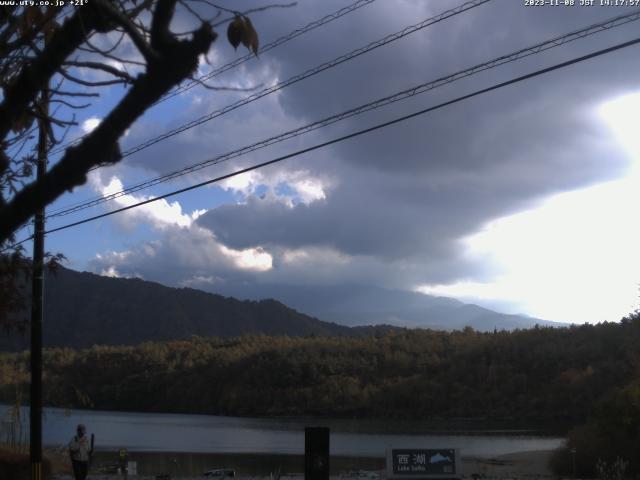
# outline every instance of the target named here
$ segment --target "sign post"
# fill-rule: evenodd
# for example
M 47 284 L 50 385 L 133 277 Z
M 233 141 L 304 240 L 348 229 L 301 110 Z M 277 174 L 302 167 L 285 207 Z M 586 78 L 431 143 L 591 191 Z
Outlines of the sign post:
M 330 429 L 325 427 L 305 427 L 305 480 L 329 480 L 330 472 Z
M 435 479 L 444 480 L 461 478 L 460 456 L 458 449 L 432 449 L 409 448 L 405 449 L 393 449 L 387 450 L 387 478 L 399 480 L 402 479 Z

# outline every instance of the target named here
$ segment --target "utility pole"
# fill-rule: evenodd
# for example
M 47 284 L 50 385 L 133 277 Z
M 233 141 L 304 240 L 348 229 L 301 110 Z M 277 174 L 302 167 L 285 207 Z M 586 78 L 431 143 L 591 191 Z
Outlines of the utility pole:
M 42 463 L 42 407 L 43 403 L 42 386 L 42 336 L 43 314 L 44 264 L 44 251 L 45 211 L 43 207 L 36 212 L 34 220 L 34 229 L 32 279 L 31 332 L 31 344 L 30 367 L 31 374 L 30 393 L 30 448 L 31 480 L 43 480 Z M 38 119 L 37 174 L 37 180 L 43 179 L 47 165 L 47 120 L 49 101 L 49 92 L 45 90 L 42 94 L 39 107 L 41 115 Z

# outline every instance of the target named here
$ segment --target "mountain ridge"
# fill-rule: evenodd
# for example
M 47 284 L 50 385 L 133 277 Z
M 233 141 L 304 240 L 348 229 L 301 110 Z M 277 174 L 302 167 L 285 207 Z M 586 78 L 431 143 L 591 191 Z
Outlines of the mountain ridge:
M 168 341 L 200 336 L 234 337 L 249 334 L 304 336 L 371 335 L 409 328 L 427 328 L 441 330 L 461 329 L 467 326 L 486 331 L 532 327 L 536 324 L 548 324 L 539 319 L 503 314 L 445 297 L 434 297 L 412 292 L 386 290 L 379 287 L 356 286 L 314 287 L 259 286 L 245 287 L 246 297 L 261 291 L 261 298 L 235 298 L 227 292 L 209 292 L 188 287 L 172 287 L 139 278 L 115 278 L 59 267 L 57 274 L 48 274 L 45 284 L 44 346 L 84 348 L 97 344 L 114 345 L 134 345 L 147 341 Z M 28 337 L 13 335 L 0 337 L 0 350 L 20 350 L 28 347 Z M 397 309 L 402 303 L 405 309 Z
M 281 285 L 217 286 L 216 291 L 225 295 L 247 299 L 274 298 L 291 307 L 322 320 L 352 326 L 384 324 L 407 328 L 427 328 L 447 330 L 461 329 L 468 325 L 478 330 L 487 331 L 506 329 L 529 328 L 536 326 L 569 326 L 565 324 L 517 314 L 500 313 L 478 305 L 465 303 L 449 297 L 433 296 L 411 291 L 387 289 L 380 287 L 352 284 L 332 286 Z
M 259 301 L 239 300 L 187 287 L 176 288 L 136 278 L 116 278 L 100 276 L 89 272 L 78 272 L 60 267 L 56 273 L 47 275 L 44 298 L 44 346 L 83 348 L 96 344 L 117 345 L 134 345 L 146 341 L 176 340 L 197 336 L 210 336 L 231 337 L 245 334 L 334 335 L 352 335 L 348 327 L 321 321 L 296 311 L 272 299 Z M 0 337 L 0 350 L 18 350 L 28 347 L 28 339 L 18 335 Z

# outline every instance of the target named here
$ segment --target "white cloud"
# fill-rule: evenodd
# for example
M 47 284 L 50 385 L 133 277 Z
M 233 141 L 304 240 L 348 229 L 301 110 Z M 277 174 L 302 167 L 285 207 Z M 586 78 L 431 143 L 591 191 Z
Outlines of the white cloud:
M 101 123 L 102 119 L 98 117 L 91 117 L 87 119 L 82 123 L 82 129 L 85 134 L 91 133 L 97 126 Z
M 292 206 L 298 202 L 307 204 L 326 199 L 327 191 L 335 183 L 327 177 L 314 176 L 307 170 L 300 170 L 290 171 L 284 169 L 266 173 L 255 170 L 232 177 L 221 183 L 222 188 L 242 194 L 245 198 L 250 195 L 255 194 L 259 187 L 266 187 L 266 194 L 272 199 Z
M 555 196 L 549 199 L 539 208 L 490 222 L 482 231 L 466 239 L 468 257 L 485 261 L 498 272 L 489 282 L 462 281 L 446 285 L 422 285 L 418 289 L 425 293 L 475 300 L 502 300 L 516 303 L 531 315 L 554 320 L 578 322 L 616 321 L 638 308 L 640 276 L 640 224 L 631 213 L 633 205 L 640 205 L 640 181 L 634 176 L 629 178 Z
M 610 126 L 612 132 L 617 138 L 629 155 L 631 162 L 629 175 L 640 175 L 640 137 L 638 134 L 638 127 L 637 117 L 640 110 L 640 92 L 635 92 L 606 103 L 598 110 L 600 114 Z
M 190 214 L 184 213 L 179 201 L 169 202 L 165 199 L 161 199 L 156 201 L 143 205 L 121 213 L 116 217 L 121 224 L 128 227 L 133 227 L 133 220 L 144 220 L 157 229 L 164 229 L 171 226 L 188 227 L 201 215 L 207 211 L 203 209 L 196 210 Z M 103 185 L 98 175 L 92 175 L 89 180 L 93 183 L 95 189 L 105 197 L 120 192 L 124 187 L 120 179 L 116 176 L 112 176 L 108 184 Z M 112 200 L 109 204 L 114 204 L 116 208 L 130 206 L 145 200 L 153 198 L 152 196 L 137 196 L 128 194 L 117 197 Z
M 616 321 L 640 307 L 640 225 L 633 210 L 640 202 L 640 144 L 635 127 L 637 112 L 640 107 L 640 92 L 607 102 L 596 110 L 628 154 L 629 165 L 626 178 L 556 195 L 548 199 L 538 208 L 489 222 L 483 230 L 465 239 L 468 257 L 490 264 L 498 273 L 489 281 L 461 281 L 450 284 L 421 285 L 416 289 L 424 293 L 449 296 L 476 301 L 506 301 L 514 303 L 532 315 L 555 320 L 578 322 Z
M 353 258 L 334 249 L 323 247 L 307 247 L 309 248 L 287 249 L 282 253 L 280 258 L 283 263 L 298 268 L 309 268 L 315 271 L 320 264 L 330 268 L 347 267 Z
M 300 180 L 293 180 L 290 184 L 292 187 L 300 197 L 301 201 L 308 204 L 314 201 L 327 199 L 326 198 L 323 182 L 316 178 L 304 178 Z
M 221 182 L 220 185 L 223 189 L 230 190 L 247 195 L 251 194 L 257 186 L 261 184 L 263 180 L 262 175 L 259 171 L 254 170 L 233 176 Z
M 205 209 L 199 209 L 193 211 L 190 216 L 191 220 L 193 221 L 197 220 L 200 216 L 207 212 L 207 210 Z
M 219 242 L 211 232 L 196 225 L 186 228 L 176 227 L 163 229 L 160 233 L 160 238 L 151 242 L 142 243 L 128 250 L 120 252 L 111 251 L 101 254 L 97 254 L 91 263 L 91 269 L 102 274 L 126 277 L 128 272 L 142 271 L 148 279 L 163 281 L 168 284 L 206 288 L 225 282 L 230 278 L 266 273 L 273 268 L 273 256 L 262 248 L 236 249 L 229 248 Z
M 127 70 L 126 69 L 124 63 L 120 61 L 113 59 L 108 59 L 104 62 L 108 65 L 122 72 Z
M 120 252 L 110 251 L 103 254 L 99 254 L 101 253 L 96 254 L 96 258 L 100 260 L 104 260 L 108 259 L 112 261 L 125 263 L 132 254 L 132 251 L 124 251 Z
M 139 273 L 135 272 L 121 273 L 118 266 L 126 266 L 130 259 L 134 256 L 134 252 L 130 250 L 122 251 L 121 252 L 111 251 L 102 254 L 96 254 L 94 261 L 103 267 L 98 270 L 100 275 L 115 278 L 144 278 Z
M 121 276 L 120 274 L 115 267 L 115 266 L 112 265 L 107 268 L 101 270 L 100 275 L 113 278 L 120 278 Z
M 129 269 L 128 264 L 132 258 L 153 261 L 163 251 L 170 250 L 178 263 L 187 268 L 219 268 L 222 264 L 227 271 L 229 268 L 249 271 L 262 272 L 270 270 L 273 265 L 273 257 L 261 247 L 242 249 L 229 248 L 217 240 L 214 233 L 197 225 L 195 221 L 208 210 L 199 209 L 189 213 L 184 212 L 178 201 L 170 202 L 162 199 L 124 212 L 116 217 L 119 224 L 128 228 L 134 228 L 140 221 L 144 221 L 156 229 L 167 233 L 163 237 L 152 242 L 145 242 L 133 250 L 97 254 L 93 263 L 101 267 L 96 270 L 107 276 L 127 276 L 120 273 L 120 268 Z M 97 191 L 106 196 L 120 192 L 124 186 L 118 177 L 112 176 L 108 184 L 103 184 L 98 174 L 90 175 L 90 180 Z M 123 195 L 114 199 L 115 207 L 129 206 L 152 197 L 148 196 Z M 185 280 L 180 280 L 179 284 L 190 285 L 212 283 L 207 281 L 221 277 L 198 273 Z M 175 230 L 183 231 L 180 235 L 176 236 Z
M 202 287 L 215 285 L 219 284 L 224 283 L 224 279 L 218 276 L 210 275 L 195 275 L 190 278 L 183 280 L 179 282 L 180 285 L 186 287 Z
M 236 221 L 241 243 L 224 234 L 222 223 L 211 223 L 213 234 L 200 231 L 194 223 L 201 211 L 187 212 L 176 202 L 158 204 L 158 210 L 119 215 L 121 222 L 143 221 L 155 225 L 158 244 L 136 247 L 137 264 L 111 263 L 116 272 L 140 271 L 156 280 L 183 279 L 229 278 L 241 270 L 244 276 L 284 282 L 320 282 L 388 283 L 401 289 L 418 283 L 433 292 L 517 301 L 527 313 L 565 320 L 572 316 L 614 319 L 630 298 L 637 299 L 637 280 L 610 266 L 619 261 L 610 237 L 636 238 L 625 223 L 607 226 L 608 217 L 631 210 L 616 206 L 610 215 L 589 213 L 600 204 L 616 204 L 613 191 L 575 195 L 589 206 L 572 205 L 569 220 L 560 218 L 565 200 L 555 197 L 543 205 L 540 219 L 533 211 L 512 216 L 547 195 L 615 178 L 621 173 L 620 148 L 610 148 L 614 134 L 633 152 L 637 114 L 623 107 L 628 97 L 608 107 L 616 127 L 611 131 L 584 113 L 596 102 L 633 84 L 638 64 L 616 54 L 561 74 L 545 76 L 523 89 L 506 89 L 372 135 L 317 151 L 275 167 L 229 179 L 222 185 L 241 202 L 266 189 L 265 204 L 293 207 L 294 202 L 330 207 L 325 215 L 303 208 L 274 209 L 279 216 L 261 220 L 266 209 L 256 209 L 252 218 L 234 210 L 225 221 Z M 595 21 L 598 10 L 580 12 L 529 12 L 507 2 L 498 14 L 488 5 L 446 22 L 446 29 L 430 29 L 261 100 L 248 109 L 240 109 L 127 159 L 127 163 L 160 173 L 183 167 L 186 159 L 198 160 L 248 144 L 506 52 L 505 44 L 518 48 Z M 421 2 L 392 7 L 383 2 L 361 10 L 356 21 L 337 22 L 255 62 L 248 62 L 220 81 L 229 86 L 265 85 L 315 66 L 319 55 L 328 59 L 343 52 L 345 32 L 362 44 L 446 7 L 443 0 L 428 13 Z M 233 162 L 236 167 L 273 158 L 393 116 L 445 100 L 470 87 L 464 81 L 433 93 L 302 136 Z M 207 92 L 199 88 L 172 100 L 170 115 L 150 113 L 137 123 L 126 143 L 130 144 L 221 107 L 244 95 L 231 92 Z M 265 24 L 260 36 L 276 38 L 283 27 L 297 28 L 302 13 L 310 20 L 330 8 L 320 1 L 311 8 L 281 15 L 284 23 Z M 501 81 L 535 66 L 535 58 L 488 72 L 478 81 Z M 484 224 L 487 230 L 468 239 L 468 264 L 459 260 L 455 239 L 476 232 Z M 241 54 L 218 42 L 211 54 L 234 58 Z M 604 300 L 607 280 L 590 283 L 596 277 L 612 278 L 610 289 L 625 298 Z M 579 56 L 588 45 L 574 41 L 561 55 Z M 616 308 L 600 313 L 596 301 Z M 261 252 L 272 256 L 272 270 L 261 271 L 270 261 Z M 604 228 L 619 228 L 621 233 L 605 235 Z M 415 63 L 416 50 L 428 61 Z M 336 188 L 334 179 L 344 179 L 343 188 Z M 484 42 L 472 42 L 482 31 Z M 327 251 L 313 250 L 314 245 L 327 247 Z
M 298 249 L 294 250 L 287 250 L 283 253 L 281 258 L 284 264 L 293 264 L 303 262 L 309 259 L 310 255 L 308 251 L 303 249 Z
M 241 250 L 235 250 L 220 244 L 220 250 L 224 255 L 233 260 L 234 264 L 240 269 L 260 271 L 270 271 L 273 265 L 273 260 L 272 256 L 261 248 L 252 248 Z

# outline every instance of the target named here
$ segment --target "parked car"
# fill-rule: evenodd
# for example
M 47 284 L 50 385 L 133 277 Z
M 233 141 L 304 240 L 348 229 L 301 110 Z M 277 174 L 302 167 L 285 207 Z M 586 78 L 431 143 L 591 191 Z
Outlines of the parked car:
M 234 469 L 214 469 L 208 471 L 204 473 L 204 476 L 212 478 L 221 478 L 234 477 L 236 476 L 235 471 Z
M 341 474 L 341 478 L 346 479 L 357 479 L 376 480 L 380 480 L 380 475 L 378 472 L 372 471 L 357 470 L 353 470 L 348 472 Z

